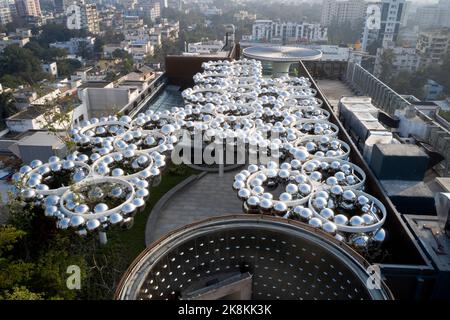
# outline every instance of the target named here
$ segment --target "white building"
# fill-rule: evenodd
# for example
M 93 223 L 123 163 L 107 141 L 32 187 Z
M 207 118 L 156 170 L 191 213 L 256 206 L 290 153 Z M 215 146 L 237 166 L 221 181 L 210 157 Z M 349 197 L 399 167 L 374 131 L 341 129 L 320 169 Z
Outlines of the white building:
M 30 40 L 28 37 L 7 36 L 0 36 L 0 51 L 1 51 L 6 47 L 10 45 L 16 45 L 20 47 L 22 47 L 26 45 Z
M 128 74 L 114 82 L 98 81 L 90 82 L 86 82 L 78 88 L 78 95 L 82 102 L 90 117 L 97 117 L 106 116 L 110 114 L 119 112 L 123 108 L 137 99 L 144 90 L 146 90 L 151 83 L 155 78 L 155 73 L 147 67 L 143 67 L 137 71 Z
M 330 26 L 334 22 L 341 24 L 345 22 L 355 23 L 357 21 L 364 18 L 366 11 L 368 3 L 363 0 L 323 0 L 322 9 L 321 24 L 326 26 Z
M 252 40 L 255 41 L 262 42 L 266 42 L 270 41 L 272 33 L 272 29 L 273 21 L 271 20 L 256 20 L 253 25 L 252 28 Z
M 148 40 L 150 43 L 152 45 L 156 47 L 157 46 L 161 46 L 162 42 L 162 37 L 160 33 L 150 33 L 149 36 Z
M 99 20 L 95 4 L 87 4 L 82 0 L 78 0 L 67 7 L 66 12 L 67 20 L 66 24 L 68 29 L 73 30 L 79 30 L 83 29 L 88 31 L 93 34 L 98 34 L 100 31 L 99 24 Z
M 71 55 L 76 55 L 82 43 L 86 44 L 87 47 L 93 47 L 95 41 L 95 37 L 87 37 L 85 38 L 72 38 L 68 41 L 64 42 L 58 42 L 52 43 L 51 42 L 50 47 L 58 48 L 67 50 L 68 54 Z
M 420 65 L 420 58 L 417 53 L 416 48 L 412 47 L 396 47 L 392 43 L 384 48 L 378 48 L 374 68 L 374 75 L 378 77 L 382 71 L 382 60 L 383 53 L 389 50 L 393 53 L 392 69 L 393 75 L 397 75 L 400 71 L 406 71 L 412 73 L 416 72 Z
M 256 20 L 256 14 L 252 14 L 247 11 L 243 10 L 241 10 L 233 15 L 234 19 L 239 20 L 237 21 L 250 20 Z
M 212 41 L 206 41 L 202 42 L 190 43 L 188 45 L 187 51 L 188 53 L 192 53 L 207 54 L 216 52 L 221 51 L 224 46 L 224 42 L 220 40 L 216 40 Z
M 137 62 L 142 62 L 147 56 L 155 54 L 154 53 L 154 48 L 150 43 L 149 41 L 141 40 L 138 40 L 134 41 L 129 41 L 127 47 L 128 47 L 128 51 L 132 56 L 134 61 Z
M 291 43 L 328 41 L 327 28 L 319 24 L 314 24 L 302 22 L 303 23 L 282 22 L 267 20 L 256 20 L 252 28 L 252 41 L 259 42 Z
M 52 62 L 50 63 L 44 63 L 41 65 L 42 69 L 44 72 L 49 74 L 55 77 L 58 75 L 57 67 L 57 63 L 56 62 Z

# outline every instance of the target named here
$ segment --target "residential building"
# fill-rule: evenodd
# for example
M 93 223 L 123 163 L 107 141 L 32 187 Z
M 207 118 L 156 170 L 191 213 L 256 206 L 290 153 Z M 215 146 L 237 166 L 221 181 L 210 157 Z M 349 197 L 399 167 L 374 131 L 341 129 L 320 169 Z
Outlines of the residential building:
M 85 38 L 72 38 L 68 41 L 51 43 L 50 47 L 58 48 L 67 50 L 68 54 L 73 55 L 77 55 L 78 52 L 81 45 L 85 45 L 92 48 L 96 39 L 93 37 L 87 37 Z
M 142 92 L 148 87 L 155 77 L 155 73 L 151 70 L 145 67 L 139 69 L 139 70 L 126 75 L 115 82 L 97 81 L 91 81 L 83 83 L 78 89 L 78 95 L 89 114 L 89 117 L 98 117 L 107 115 L 118 112 L 124 107 L 139 97 Z
M 161 39 L 164 40 L 174 40 L 178 39 L 179 35 L 180 26 L 179 21 L 170 21 L 167 19 L 162 19 L 160 23 L 156 24 L 155 23 L 151 29 L 150 28 L 150 33 L 157 33 L 161 35 Z
M 379 42 L 381 46 L 385 46 L 392 42 L 397 41 L 399 30 L 403 20 L 405 4 L 406 0 L 380 0 L 382 1 L 371 4 L 371 6 L 378 6 L 380 15 L 379 20 L 379 26 L 373 26 L 369 23 L 365 23 L 362 40 L 362 50 L 367 51 L 368 46 L 375 41 Z M 366 19 L 372 19 L 375 12 L 372 10 L 370 15 L 366 15 Z
M 206 41 L 193 43 L 189 43 L 187 47 L 187 52 L 190 53 L 197 53 L 201 54 L 208 53 L 208 54 L 220 51 L 224 46 L 225 45 L 223 41 L 219 40 L 215 40 L 211 41 Z
M 388 50 L 392 52 L 393 56 L 392 65 L 392 71 L 394 75 L 395 75 L 402 71 L 405 71 L 413 73 L 417 71 L 420 65 L 420 59 L 417 53 L 416 48 L 412 47 L 403 47 L 395 46 L 392 42 L 389 45 L 383 48 L 378 48 L 374 68 L 374 75 L 378 77 L 381 73 L 382 67 L 383 54 Z
M 416 13 L 414 17 L 414 23 L 422 30 L 433 28 L 450 27 L 450 1 L 440 0 L 437 4 L 418 7 Z
M 33 16 L 37 17 L 41 16 L 41 12 L 40 1 L 38 0 L 15 0 L 16 7 L 18 16 L 22 17 Z
M 41 65 L 42 69 L 44 72 L 49 74 L 55 77 L 58 75 L 57 64 L 56 62 L 52 62 L 48 63 L 44 63 Z
M 425 100 L 429 101 L 433 100 L 437 100 L 442 97 L 441 96 L 444 90 L 444 87 L 435 81 L 430 79 L 428 79 L 426 84 L 424 86 L 424 90 Z
M 151 45 L 156 46 L 161 46 L 162 42 L 162 37 L 160 33 L 149 33 L 149 39 L 148 39 Z
M 272 29 L 273 21 L 271 20 L 256 20 L 252 27 L 252 40 L 255 41 L 267 42 L 270 41 L 272 33 Z
M 140 28 L 144 26 L 144 23 L 142 18 L 138 16 L 124 15 L 123 18 L 123 27 L 125 30 L 132 29 Z
M 8 23 L 12 22 L 12 16 L 10 8 L 9 1 L 5 0 L 0 0 L 0 25 L 5 25 Z
M 243 10 L 240 11 L 234 14 L 233 18 L 239 21 L 248 20 L 256 20 L 256 14 L 252 14 L 247 11 Z
M 252 41 L 259 42 L 291 43 L 328 41 L 327 28 L 319 24 L 314 24 L 302 22 L 302 23 L 283 22 L 268 20 L 256 20 L 252 28 Z
M 322 9 L 321 24 L 326 26 L 330 26 L 334 22 L 341 24 L 347 22 L 349 22 L 353 24 L 364 17 L 366 12 L 368 3 L 363 0 L 324 0 L 322 4 Z
M 222 9 L 220 9 L 214 6 L 212 7 L 206 6 L 202 6 L 201 8 L 201 12 L 206 16 L 219 16 L 223 14 Z
M 418 39 L 416 47 L 417 51 L 420 56 L 422 66 L 423 65 L 438 64 L 442 64 L 444 58 L 450 49 L 450 29 L 445 27 L 444 29 L 440 29 L 428 31 L 424 31 L 420 33 Z
M 154 51 L 154 47 L 151 45 L 149 41 L 143 40 L 138 40 L 134 41 L 130 41 L 128 44 L 128 51 L 132 56 L 134 61 L 137 62 L 142 62 L 147 56 L 152 55 L 153 55 Z
M 19 47 L 23 47 L 31 40 L 27 37 L 13 36 L 10 36 L 0 35 L 0 51 L 1 51 L 6 47 L 10 45 L 18 45 Z
M 82 0 L 78 0 L 67 7 L 66 11 L 67 21 L 67 28 L 73 30 L 80 30 L 84 29 L 93 34 L 97 34 L 100 32 L 99 21 L 96 6 L 95 4 L 87 4 Z

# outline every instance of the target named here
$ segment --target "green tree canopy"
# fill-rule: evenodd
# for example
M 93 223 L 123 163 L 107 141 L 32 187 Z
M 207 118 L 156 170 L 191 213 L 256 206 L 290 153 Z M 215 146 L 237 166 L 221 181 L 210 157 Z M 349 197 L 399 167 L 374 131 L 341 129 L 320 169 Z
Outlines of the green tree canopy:
M 17 78 L 21 82 L 26 82 L 31 85 L 40 80 L 44 78 L 44 74 L 41 68 L 41 63 L 38 57 L 35 56 L 31 50 L 14 45 L 10 45 L 5 48 L 0 56 L 0 74 L 5 75 L 11 75 Z

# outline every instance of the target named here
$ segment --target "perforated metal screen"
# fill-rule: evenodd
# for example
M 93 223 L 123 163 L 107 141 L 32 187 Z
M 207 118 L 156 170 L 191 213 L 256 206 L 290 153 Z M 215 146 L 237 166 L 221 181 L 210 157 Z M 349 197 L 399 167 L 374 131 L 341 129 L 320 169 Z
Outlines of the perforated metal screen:
M 264 219 L 246 216 L 245 218 L 220 219 L 194 225 L 178 232 L 165 239 L 142 255 L 124 279 L 119 290 L 118 297 L 124 299 L 177 299 L 187 292 L 199 289 L 220 281 L 229 275 L 241 272 L 248 272 L 253 275 L 252 288 L 252 298 L 257 299 L 384 299 L 389 297 L 389 292 L 383 288 L 379 290 L 368 290 L 366 286 L 367 274 L 364 267 L 343 248 L 297 223 L 287 223 L 281 219 Z

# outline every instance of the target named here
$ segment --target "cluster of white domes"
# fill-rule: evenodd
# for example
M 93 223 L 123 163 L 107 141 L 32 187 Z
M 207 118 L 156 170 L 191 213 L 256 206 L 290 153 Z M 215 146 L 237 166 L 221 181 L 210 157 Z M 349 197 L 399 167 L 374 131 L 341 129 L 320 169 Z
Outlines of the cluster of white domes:
M 136 213 L 145 206 L 145 201 L 149 194 L 148 188 L 153 182 L 157 182 L 165 165 L 166 153 L 173 149 L 173 145 L 177 140 L 174 134 L 180 127 L 173 121 L 162 121 L 167 114 L 155 114 L 150 111 L 145 114 L 141 114 L 134 120 L 127 116 L 119 118 L 115 116 L 91 119 L 74 128 L 70 132 L 72 139 L 76 146 L 76 151 L 70 154 L 64 160 L 52 155 L 46 164 L 34 159 L 29 165 L 25 165 L 13 176 L 20 198 L 25 202 L 31 202 L 42 207 L 46 216 L 55 218 L 57 226 L 62 229 L 72 228 L 82 235 L 90 231 L 105 231 L 112 225 L 131 226 Z M 155 123 L 154 130 L 144 130 L 144 126 L 150 122 Z
M 240 132 L 244 129 L 244 140 L 248 145 L 249 152 L 257 153 L 263 150 L 270 150 L 271 159 L 277 159 L 281 164 L 271 161 L 265 163 L 253 164 L 235 176 L 233 188 L 243 203 L 244 211 L 248 213 L 266 214 L 301 220 L 323 230 L 337 239 L 348 243 L 359 249 L 368 247 L 372 244 L 378 244 L 384 240 L 385 232 L 382 228 L 386 214 L 384 206 L 376 199 L 362 192 L 366 178 L 364 171 L 349 161 L 350 146 L 337 138 L 339 131 L 338 127 L 329 121 L 330 115 L 329 111 L 322 108 L 323 100 L 316 98 L 317 90 L 311 87 L 310 80 L 302 77 L 285 77 L 273 79 L 262 78 L 258 63 L 248 60 L 239 63 L 244 70 L 253 69 L 251 76 L 235 67 L 233 62 L 225 61 L 217 61 L 204 64 L 205 72 L 195 75 L 196 86 L 183 92 L 183 97 L 188 105 L 198 108 L 208 106 L 216 116 L 213 120 L 197 117 L 202 124 L 199 130 L 207 132 L 225 127 L 229 136 L 233 132 Z M 350 194 L 355 195 L 351 201 L 347 200 Z M 235 112 L 230 117 L 228 111 Z
M 270 160 L 251 165 L 236 175 L 233 187 L 242 201 L 246 212 L 268 214 L 301 220 L 359 248 L 381 242 L 385 233 L 381 228 L 387 212 L 378 200 L 363 192 L 366 176 L 359 167 L 349 162 L 350 148 L 345 142 L 338 139 L 339 128 L 329 121 L 330 112 L 322 108 L 323 101 L 316 97 L 317 91 L 312 87 L 309 79 L 302 77 L 262 78 L 262 66 L 259 61 L 243 59 L 238 61 L 211 61 L 203 64 L 204 72 L 194 75 L 195 87 L 182 91 L 185 106 L 157 112 L 151 110 L 138 114 L 135 118 L 111 116 L 87 120 L 71 130 L 70 134 L 77 150 L 64 159 L 53 157 L 46 163 L 37 160 L 22 167 L 15 177 L 22 200 L 43 206 L 46 216 L 56 217 L 59 228 L 73 228 L 80 234 L 95 230 L 106 230 L 112 225 L 131 225 L 134 214 L 144 207 L 150 185 L 157 182 L 164 167 L 166 154 L 172 151 L 182 130 L 191 134 L 202 133 L 206 143 L 221 139 L 242 140 L 249 154 L 257 154 L 262 150 L 268 151 Z

